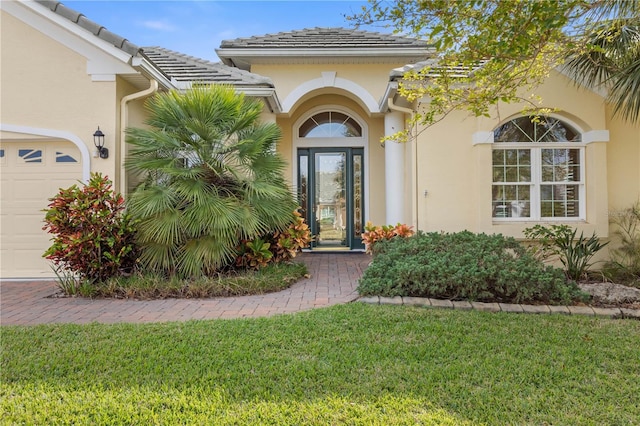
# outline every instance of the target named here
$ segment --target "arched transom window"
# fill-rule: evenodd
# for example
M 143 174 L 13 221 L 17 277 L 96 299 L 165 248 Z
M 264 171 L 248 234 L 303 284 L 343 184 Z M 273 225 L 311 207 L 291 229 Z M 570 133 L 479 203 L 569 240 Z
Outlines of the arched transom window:
M 493 179 L 492 199 L 493 217 L 497 220 L 539 220 L 565 218 L 584 218 L 584 145 L 581 141 L 581 133 L 566 123 L 554 118 L 540 116 L 536 117 L 519 117 L 504 124 L 494 130 L 494 142 L 492 155 Z
M 362 127 L 350 116 L 341 112 L 333 111 L 327 111 L 315 114 L 304 122 L 299 128 L 299 132 L 298 136 L 301 138 L 333 138 L 358 137 L 362 137 Z

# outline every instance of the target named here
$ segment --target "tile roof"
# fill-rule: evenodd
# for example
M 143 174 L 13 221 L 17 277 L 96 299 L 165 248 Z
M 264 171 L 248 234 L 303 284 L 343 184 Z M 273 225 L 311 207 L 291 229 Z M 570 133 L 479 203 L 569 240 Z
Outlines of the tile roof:
M 116 34 L 109 31 L 101 25 L 87 18 L 82 14 L 66 6 L 62 3 L 58 1 L 48 0 L 36 0 L 36 2 L 74 23 L 94 34 L 94 35 L 131 55 L 135 56 L 140 52 L 140 48 L 126 39 Z
M 473 73 L 475 71 L 482 67 L 487 61 L 478 61 L 474 66 L 466 66 L 462 65 L 456 66 L 441 66 L 437 59 L 428 59 L 428 60 L 406 65 L 402 67 L 393 69 L 390 73 L 390 80 L 395 80 L 402 79 L 405 74 L 409 72 L 422 73 L 426 77 L 437 77 L 445 73 L 449 74 L 450 77 L 463 78 L 470 77 Z
M 406 37 L 361 30 L 340 28 L 312 28 L 245 38 L 239 38 L 231 40 L 222 40 L 220 49 L 231 48 L 255 48 L 274 49 L 283 48 L 287 49 L 332 48 L 350 49 L 385 48 L 411 47 L 416 48 L 428 48 L 432 46 L 425 41 Z
M 163 48 L 159 47 L 143 47 L 143 54 L 149 59 L 163 72 L 172 79 L 181 82 L 208 83 L 222 83 L 231 84 L 235 86 L 251 86 L 274 87 L 273 82 L 268 78 L 252 73 L 228 66 L 221 63 L 216 63 Z

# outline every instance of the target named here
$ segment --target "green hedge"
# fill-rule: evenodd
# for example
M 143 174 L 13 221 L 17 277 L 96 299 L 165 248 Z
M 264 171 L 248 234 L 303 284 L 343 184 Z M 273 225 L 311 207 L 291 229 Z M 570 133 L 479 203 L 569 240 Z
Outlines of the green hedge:
M 490 302 L 566 304 L 586 297 L 573 281 L 568 283 L 562 270 L 545 265 L 531 256 L 515 239 L 497 235 L 476 234 L 466 231 L 457 233 L 428 233 L 418 232 L 415 236 L 407 238 L 397 238 L 376 243 L 372 265 L 363 273 L 358 290 L 361 295 L 432 297 L 437 298 Z

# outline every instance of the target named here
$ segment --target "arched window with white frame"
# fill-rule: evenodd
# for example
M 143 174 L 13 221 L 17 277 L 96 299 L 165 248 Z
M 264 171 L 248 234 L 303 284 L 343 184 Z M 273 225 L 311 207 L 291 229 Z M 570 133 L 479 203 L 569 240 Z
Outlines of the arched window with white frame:
M 298 129 L 298 136 L 301 138 L 331 138 L 354 137 L 362 137 L 362 128 L 355 119 L 344 113 L 339 111 L 324 111 L 315 114 L 307 119 Z
M 585 219 L 585 145 L 582 141 L 582 134 L 569 124 L 559 119 L 547 116 L 523 116 L 506 122 L 494 130 L 494 141 L 492 153 L 492 170 L 493 174 L 492 195 L 492 217 L 498 221 L 515 221 L 522 220 L 535 221 L 577 219 Z

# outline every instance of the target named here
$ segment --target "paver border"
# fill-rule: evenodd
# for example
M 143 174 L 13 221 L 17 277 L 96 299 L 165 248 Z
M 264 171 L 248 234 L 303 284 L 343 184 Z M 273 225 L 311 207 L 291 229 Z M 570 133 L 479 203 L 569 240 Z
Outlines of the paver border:
M 633 319 L 640 320 L 640 309 L 618 308 L 606 308 L 587 306 L 557 305 L 535 305 L 500 303 L 486 303 L 480 302 L 458 301 L 446 299 L 439 299 L 416 297 L 404 297 L 398 296 L 392 297 L 365 296 L 357 298 L 356 302 L 371 304 L 387 304 L 460 310 L 471 310 L 497 313 L 497 312 L 525 314 L 553 314 L 590 316 L 595 318 L 614 319 Z

